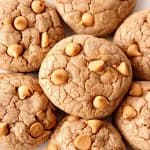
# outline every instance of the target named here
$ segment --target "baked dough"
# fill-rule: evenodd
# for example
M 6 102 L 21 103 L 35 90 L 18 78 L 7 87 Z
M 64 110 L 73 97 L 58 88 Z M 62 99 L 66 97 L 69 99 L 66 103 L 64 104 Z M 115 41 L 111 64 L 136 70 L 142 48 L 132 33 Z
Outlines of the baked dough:
M 39 85 L 37 80 L 32 77 L 19 74 L 0 74 L 0 150 L 32 150 L 36 148 L 40 144 L 47 140 L 51 136 L 52 130 L 56 125 L 56 117 L 54 113 L 55 109 L 44 94 Z
M 61 22 L 57 13 L 55 9 L 50 6 L 42 0 L 0 0 L 0 59 L 0 68 L 15 72 L 29 72 L 38 71 L 38 70 L 43 59 L 51 47 L 55 46 L 55 43 L 64 37 L 64 30 Z
M 118 105 L 128 90 L 130 86 L 132 79 L 132 72 L 131 65 L 128 59 L 124 53 L 114 44 L 104 39 L 97 38 L 92 36 L 84 35 L 75 35 L 62 40 L 53 47 L 47 56 L 44 60 L 41 66 L 39 73 L 39 82 L 45 93 L 55 106 L 68 113 L 88 119 L 98 118 L 102 118 L 107 116 L 111 114 L 115 109 Z
M 59 13 L 67 25 L 72 28 L 74 32 L 81 34 L 88 34 L 98 36 L 104 36 L 109 34 L 113 32 L 120 24 L 131 12 L 136 4 L 136 0 L 56 0 L 56 6 Z

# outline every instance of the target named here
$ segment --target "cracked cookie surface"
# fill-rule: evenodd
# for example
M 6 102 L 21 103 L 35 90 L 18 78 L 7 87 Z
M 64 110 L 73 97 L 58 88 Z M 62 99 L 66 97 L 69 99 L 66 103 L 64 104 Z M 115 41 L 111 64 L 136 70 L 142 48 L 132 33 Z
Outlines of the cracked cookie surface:
M 150 80 L 150 48 L 149 44 L 150 24 L 150 9 L 146 9 L 136 13 L 129 17 L 120 27 L 117 31 L 114 38 L 114 42 L 120 46 L 126 53 L 130 59 L 133 67 L 133 73 L 136 78 L 140 80 Z
M 42 0 L 0 0 L 0 38 L 0 68 L 1 68 L 15 72 L 32 72 L 38 70 L 43 59 L 51 47 L 53 47 L 55 43 L 64 37 L 64 30 L 61 22 L 57 13 L 55 9 L 50 6 Z
M 63 121 L 61 121 L 52 135 L 48 145 L 48 148 L 45 150 L 90 150 L 125 150 L 125 146 L 117 130 L 109 123 L 105 121 L 97 120 L 85 120 L 72 116 L 68 116 L 70 117 L 66 117 Z M 95 129 L 97 130 L 92 130 Z
M 91 119 L 96 117 L 102 118 L 111 114 L 118 105 L 128 90 L 130 86 L 132 78 L 132 74 L 131 65 L 128 59 L 122 51 L 114 44 L 104 39 L 94 38 L 96 37 L 85 35 L 76 35 L 64 39 L 55 45 L 44 60 L 41 66 L 39 74 L 39 82 L 45 93 L 47 95 L 54 105 L 68 113 L 85 118 Z
M 115 120 L 116 124 L 123 135 L 127 141 L 134 149 L 143 150 L 149 150 L 150 146 L 150 82 L 148 81 L 144 81 L 142 82 L 134 82 L 133 85 L 132 85 L 128 95 L 125 99 L 116 113 Z
M 136 4 L 136 0 L 86 0 L 56 0 L 56 6 L 58 11 L 65 22 L 67 24 L 77 33 L 82 34 L 88 34 L 98 36 L 103 36 L 113 32 L 120 24 L 131 12 Z
M 56 124 L 56 118 L 54 112 L 55 110 L 43 92 L 39 85 L 37 80 L 32 77 L 27 76 L 19 74 L 0 74 L 0 149 L 3 150 L 33 150 L 37 146 L 42 143 L 49 138 L 52 132 L 52 128 L 54 128 Z

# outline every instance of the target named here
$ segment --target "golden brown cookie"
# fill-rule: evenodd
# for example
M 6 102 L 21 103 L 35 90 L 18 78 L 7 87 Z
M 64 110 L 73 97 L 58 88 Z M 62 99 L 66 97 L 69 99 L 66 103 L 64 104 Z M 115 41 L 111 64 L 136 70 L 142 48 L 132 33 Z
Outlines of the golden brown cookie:
M 150 148 L 150 82 L 148 81 L 142 82 L 134 82 L 131 87 L 127 96 L 124 100 L 120 107 L 116 113 L 115 120 L 116 124 L 124 137 L 125 137 L 126 141 L 131 145 L 133 149 L 144 150 L 149 150 Z
M 89 119 L 98 118 L 96 117 L 102 118 L 111 114 L 118 105 L 128 90 L 130 86 L 132 78 L 132 72 L 130 63 L 125 54 L 114 44 L 104 39 L 96 38 L 92 36 L 84 35 L 76 35 L 65 39 L 55 45 L 44 60 L 41 66 L 39 74 L 39 81 L 41 86 L 46 94 L 52 102 L 55 105 L 59 108 L 70 114 L 76 115 L 85 118 Z
M 53 129 L 56 124 L 56 118 L 54 113 L 54 109 L 55 110 L 46 97 L 40 87 L 37 80 L 32 77 L 27 76 L 19 74 L 0 74 L 0 150 L 33 150 L 37 146 L 47 140 L 51 134 Z
M 46 150 L 101 150 L 99 149 L 108 150 L 125 150 L 125 146 L 117 130 L 109 123 L 105 121 L 97 120 L 86 120 L 78 118 L 74 116 L 68 116 L 62 121 L 60 123 L 52 135 L 47 148 Z
M 136 78 L 142 80 L 150 80 L 150 44 L 149 40 L 150 28 L 150 9 L 146 9 L 136 13 L 129 17 L 120 27 L 117 31 L 114 38 L 114 42 L 122 48 L 125 52 L 129 58 L 131 62 L 133 69 L 133 73 Z
M 64 37 L 64 30 L 61 22 L 57 13 L 55 9 L 50 6 L 42 0 L 0 0 L 0 55 L 1 59 L 0 60 L 0 68 L 1 68 L 15 72 L 32 72 L 38 70 L 43 59 L 51 47 L 58 41 Z
M 67 24 L 77 33 L 82 34 L 88 34 L 92 35 L 101 36 L 107 35 L 113 32 L 120 24 L 131 12 L 136 4 L 136 0 L 56 0 L 56 6 L 58 11 L 65 22 Z

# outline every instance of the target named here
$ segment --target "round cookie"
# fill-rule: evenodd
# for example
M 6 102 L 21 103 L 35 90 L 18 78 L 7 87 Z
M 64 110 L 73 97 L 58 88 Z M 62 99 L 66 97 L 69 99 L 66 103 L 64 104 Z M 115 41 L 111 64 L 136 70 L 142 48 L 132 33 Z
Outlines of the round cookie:
M 144 150 L 149 150 L 150 148 L 150 90 L 150 82 L 148 81 L 142 82 L 134 82 L 132 85 L 128 95 L 125 99 L 116 113 L 115 120 L 116 123 L 121 132 L 127 141 L 133 148 L 133 149 Z
M 136 3 L 136 0 L 56 0 L 56 6 L 58 11 L 65 22 L 67 24 L 74 30 L 74 32 L 81 34 L 88 34 L 98 36 L 103 36 L 107 35 L 115 30 L 126 17 L 130 14 L 134 7 Z
M 15 72 L 32 72 L 38 70 L 43 59 L 51 47 L 58 41 L 64 37 L 64 31 L 63 27 L 56 10 L 47 4 L 42 0 L 0 0 L 0 55 L 1 59 L 0 60 L 0 68 L 1 68 Z
M 146 9 L 148 10 L 143 10 L 134 14 L 127 19 L 120 27 L 117 31 L 114 38 L 114 42 L 120 46 L 126 53 L 130 59 L 133 67 L 133 73 L 136 78 L 142 80 L 150 80 L 150 57 L 150 46 L 149 42 L 150 26 L 150 9 Z
M 129 89 L 131 83 L 132 77 L 132 72 L 130 63 L 128 59 L 124 53 L 114 44 L 104 39 L 97 38 L 92 36 L 84 35 L 76 35 L 67 38 L 56 44 L 48 54 L 44 60 L 41 66 L 39 74 L 39 80 L 40 84 L 44 91 L 47 96 L 52 102 L 55 105 L 66 112 L 80 117 L 89 119 L 96 118 L 102 118 L 111 114 L 118 105 L 123 97 Z
M 109 123 L 105 121 L 97 120 L 85 120 L 78 118 L 74 116 L 68 116 L 62 121 L 60 123 L 52 135 L 47 148 L 46 150 L 94 150 L 101 150 L 99 149 L 108 150 L 125 150 L 125 146 L 117 130 Z
M 19 74 L 0 74 L 0 150 L 32 150 L 38 145 L 42 143 L 49 138 L 52 132 L 51 129 L 55 127 L 56 123 L 56 118 L 54 112 L 55 110 L 46 97 L 40 87 L 37 80 L 32 77 L 27 76 Z

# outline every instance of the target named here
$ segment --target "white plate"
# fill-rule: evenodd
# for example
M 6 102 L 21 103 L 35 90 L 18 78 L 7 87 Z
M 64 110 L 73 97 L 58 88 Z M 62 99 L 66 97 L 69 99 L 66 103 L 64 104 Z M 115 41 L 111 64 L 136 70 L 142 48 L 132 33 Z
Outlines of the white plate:
M 136 12 L 145 8 L 150 8 L 150 0 L 136 0 L 138 1 L 136 6 L 135 11 Z M 46 143 L 40 146 L 38 146 L 40 147 L 36 149 L 38 150 L 44 150 L 45 146 L 46 148 L 47 143 L 46 141 Z M 65 28 L 67 33 L 66 34 L 66 35 L 70 35 L 74 33 L 69 29 L 66 27 Z M 50 4 L 54 5 L 54 0 L 47 0 Z M 3 72 L 1 69 L 0 72 Z

